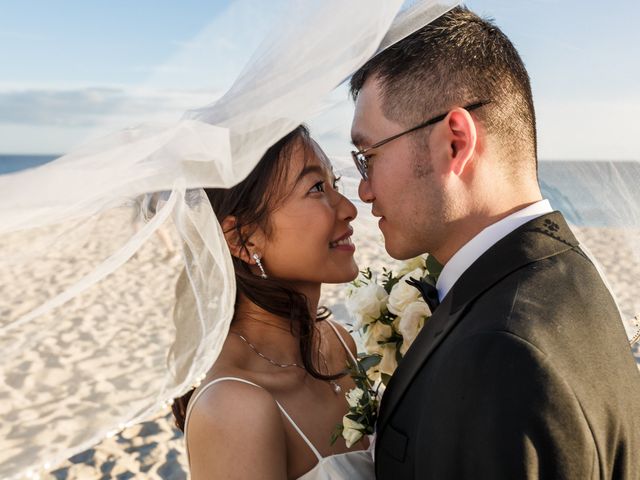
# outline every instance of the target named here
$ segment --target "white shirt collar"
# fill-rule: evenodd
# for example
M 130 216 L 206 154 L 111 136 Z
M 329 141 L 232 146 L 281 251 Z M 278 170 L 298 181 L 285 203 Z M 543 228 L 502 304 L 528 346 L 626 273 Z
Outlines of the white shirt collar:
M 538 217 L 553 211 L 548 200 L 543 199 L 512 214 L 485 228 L 456 252 L 443 268 L 436 285 L 440 302 L 445 297 L 460 277 L 480 256 L 501 239 L 522 225 Z

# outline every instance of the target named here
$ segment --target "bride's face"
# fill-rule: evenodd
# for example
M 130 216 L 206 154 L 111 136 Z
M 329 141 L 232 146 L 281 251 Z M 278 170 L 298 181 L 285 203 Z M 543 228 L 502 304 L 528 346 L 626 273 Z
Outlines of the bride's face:
M 291 152 L 288 164 L 288 172 L 285 184 L 285 200 L 269 215 L 270 233 L 262 248 L 262 261 L 268 276 L 293 284 L 316 283 L 340 283 L 353 280 L 358 275 L 358 268 L 353 258 L 355 247 L 351 242 L 352 228 L 349 223 L 358 215 L 355 206 L 337 190 L 337 181 L 329 161 L 318 145 L 312 141 L 308 143 L 298 140 Z

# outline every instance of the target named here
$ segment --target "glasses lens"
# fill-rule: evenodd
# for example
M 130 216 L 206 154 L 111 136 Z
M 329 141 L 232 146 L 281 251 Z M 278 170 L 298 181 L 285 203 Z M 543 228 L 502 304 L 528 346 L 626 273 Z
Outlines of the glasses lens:
M 366 181 L 367 179 L 367 173 L 366 160 L 363 154 L 353 151 L 352 150 L 351 154 L 355 164 L 358 170 L 362 177 Z

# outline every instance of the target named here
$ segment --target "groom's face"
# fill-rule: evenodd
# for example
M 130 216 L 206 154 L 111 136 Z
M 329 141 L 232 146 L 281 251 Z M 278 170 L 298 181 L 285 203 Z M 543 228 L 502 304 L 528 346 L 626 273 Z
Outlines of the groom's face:
M 425 252 L 434 253 L 444 235 L 444 205 L 443 186 L 429 152 L 429 133 L 423 129 L 401 137 L 367 153 L 368 163 L 368 180 L 360 182 L 359 195 L 364 202 L 371 203 L 373 216 L 380 217 L 379 226 L 385 238 L 385 249 L 395 259 L 409 259 Z M 385 117 L 378 84 L 374 77 L 366 81 L 357 98 L 351 136 L 356 149 L 366 149 L 378 142 L 401 132 L 414 125 L 404 125 Z

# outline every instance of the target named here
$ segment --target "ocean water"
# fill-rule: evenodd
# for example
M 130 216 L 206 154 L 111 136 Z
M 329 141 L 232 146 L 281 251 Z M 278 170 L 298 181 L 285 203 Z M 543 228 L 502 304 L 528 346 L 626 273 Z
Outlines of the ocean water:
M 543 196 L 549 199 L 554 208 L 560 210 L 571 223 L 580 226 L 601 226 L 640 227 L 640 162 L 634 161 L 554 161 L 539 161 L 539 177 Z M 58 155 L 0 155 L 0 175 L 35 167 L 54 160 Z
M 49 162 L 60 156 L 55 154 L 43 155 L 14 155 L 0 154 L 0 175 L 1 175 L 39 166 Z

